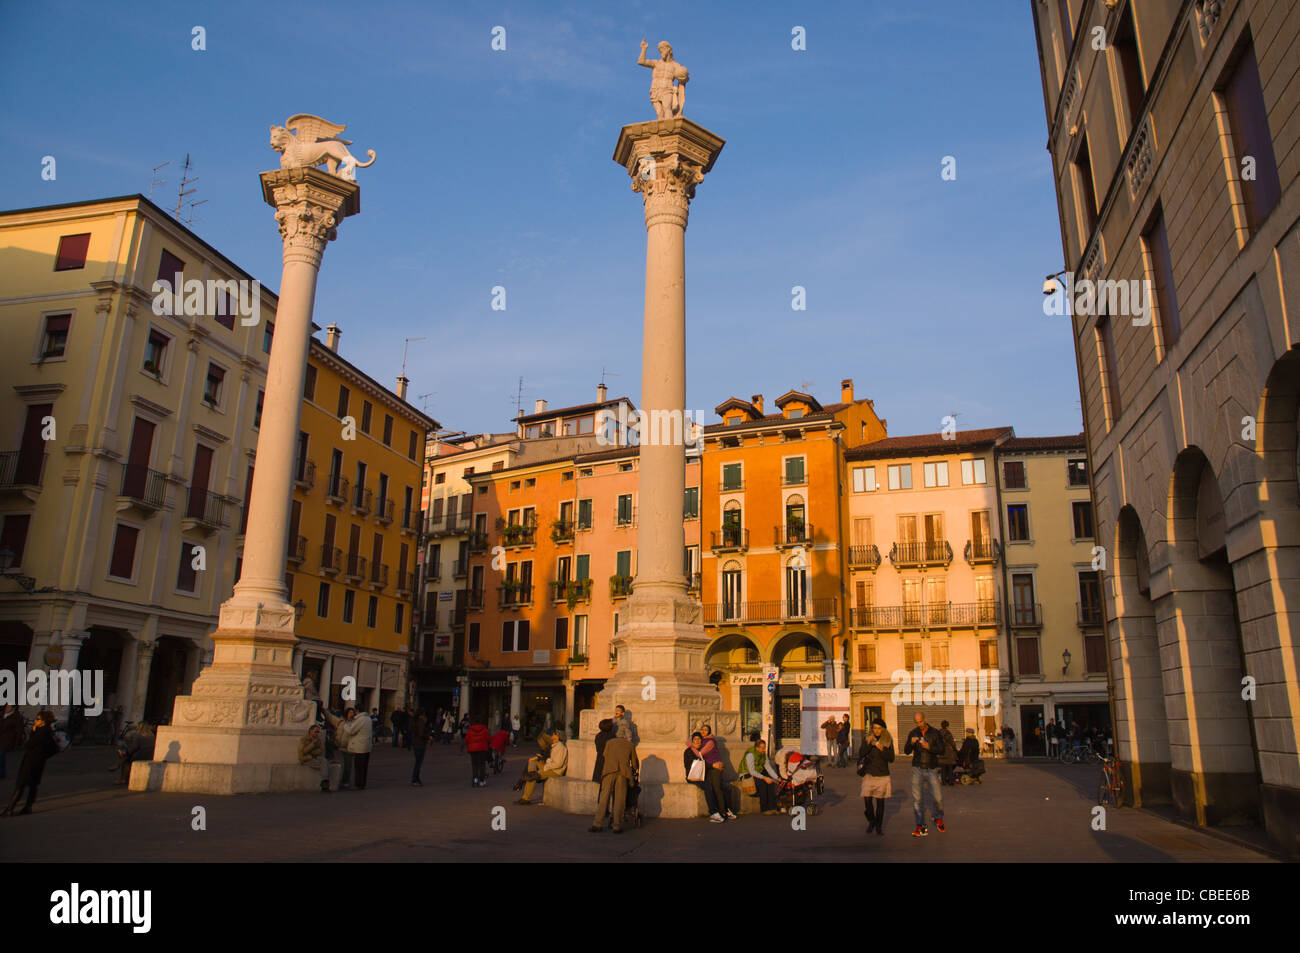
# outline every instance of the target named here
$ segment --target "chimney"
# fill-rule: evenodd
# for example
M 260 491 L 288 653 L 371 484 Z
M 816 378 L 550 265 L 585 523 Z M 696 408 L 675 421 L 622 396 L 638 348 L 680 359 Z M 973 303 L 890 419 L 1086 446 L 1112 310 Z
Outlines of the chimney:
M 539 413 L 545 411 L 547 408 L 547 401 L 539 398 L 535 400 L 534 407 L 534 413 Z
M 597 394 L 597 399 L 598 403 L 604 403 L 607 399 L 607 390 L 606 386 L 603 382 L 598 385 Z
M 751 398 L 751 402 L 761 415 L 764 413 L 763 400 L 762 394 L 754 394 Z
M 843 379 L 840 384 L 841 390 L 841 402 L 846 403 L 852 403 L 854 399 L 853 379 Z
M 336 323 L 332 323 L 326 327 L 326 345 L 328 349 L 337 354 L 338 350 L 339 339 L 341 335 L 341 331 Z
M 396 395 L 404 401 L 406 398 L 409 379 L 404 375 L 399 375 L 396 380 Z

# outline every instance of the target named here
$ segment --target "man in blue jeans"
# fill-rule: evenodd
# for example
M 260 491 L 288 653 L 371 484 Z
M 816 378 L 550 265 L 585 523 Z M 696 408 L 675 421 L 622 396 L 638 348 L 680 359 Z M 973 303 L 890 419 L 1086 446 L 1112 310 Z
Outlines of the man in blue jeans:
M 939 731 L 927 723 L 923 714 L 919 711 L 914 715 L 915 725 L 907 737 L 903 755 L 913 755 L 911 786 L 916 829 L 912 832 L 914 837 L 928 836 L 928 830 L 924 823 L 925 816 L 923 808 L 924 788 L 929 785 L 935 827 L 940 833 L 944 833 L 942 790 L 939 777 L 938 758 L 944 747 L 944 742 Z

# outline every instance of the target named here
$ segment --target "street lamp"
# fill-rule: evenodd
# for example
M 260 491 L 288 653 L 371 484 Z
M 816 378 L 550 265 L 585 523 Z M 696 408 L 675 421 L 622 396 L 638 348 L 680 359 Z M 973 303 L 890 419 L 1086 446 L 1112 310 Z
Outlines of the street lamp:
M 1062 654 L 1063 665 L 1062 674 L 1064 675 L 1067 673 L 1069 665 L 1071 661 L 1071 654 L 1067 647 Z
M 1063 270 L 1051 275 L 1046 276 L 1042 289 L 1045 296 L 1050 296 L 1056 293 L 1058 287 L 1055 279 L 1065 274 L 1069 269 L 1063 269 Z
M 301 598 L 293 605 L 295 621 L 301 621 L 307 608 L 305 603 Z

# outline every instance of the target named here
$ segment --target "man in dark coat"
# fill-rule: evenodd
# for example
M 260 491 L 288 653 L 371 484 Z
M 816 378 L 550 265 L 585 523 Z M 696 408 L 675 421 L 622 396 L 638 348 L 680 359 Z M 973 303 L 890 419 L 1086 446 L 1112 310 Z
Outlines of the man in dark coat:
M 28 815 L 32 813 L 32 808 L 43 773 L 46 761 L 60 750 L 53 734 L 54 714 L 48 710 L 42 710 L 36 717 L 31 736 L 27 741 L 17 775 L 15 789 L 8 806 L 3 812 L 3 816 L 12 816 L 25 789 L 27 796 L 25 806 L 17 814 Z
M 626 805 L 628 789 L 639 768 L 639 760 L 632 740 L 616 736 L 607 742 L 604 748 L 601 769 L 601 784 L 596 810 L 590 832 L 602 832 L 606 813 L 611 815 L 613 833 L 622 833 L 622 826 Z
M 602 719 L 598 725 L 598 732 L 594 739 L 595 754 L 596 754 L 592 780 L 595 783 L 600 784 L 602 776 L 603 754 L 606 744 L 610 739 L 616 736 L 616 726 L 613 719 Z

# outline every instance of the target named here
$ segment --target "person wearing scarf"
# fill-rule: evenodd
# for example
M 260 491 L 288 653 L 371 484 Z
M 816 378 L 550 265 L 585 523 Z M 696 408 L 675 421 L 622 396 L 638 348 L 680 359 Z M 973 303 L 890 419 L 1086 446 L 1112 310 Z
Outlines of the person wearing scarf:
M 891 796 L 890 764 L 895 760 L 894 744 L 883 719 L 877 717 L 873 721 L 863 741 L 859 757 L 858 773 L 862 776 L 860 794 L 864 801 L 864 812 L 868 820 L 867 832 L 883 836 L 884 801 Z

